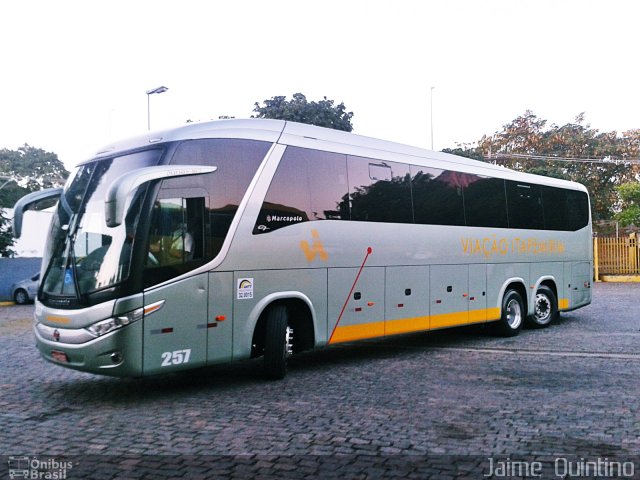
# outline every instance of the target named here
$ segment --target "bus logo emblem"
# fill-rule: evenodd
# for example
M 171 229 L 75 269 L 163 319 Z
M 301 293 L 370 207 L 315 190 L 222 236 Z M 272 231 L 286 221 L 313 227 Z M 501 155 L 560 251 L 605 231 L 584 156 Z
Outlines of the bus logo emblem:
M 239 278 L 237 285 L 237 300 L 248 299 L 253 299 L 253 287 L 254 283 L 253 278 Z
M 320 236 L 317 230 L 313 229 L 311 230 L 312 240 L 311 246 L 308 241 L 304 240 L 300 242 L 300 247 L 305 255 L 308 262 L 311 262 L 315 260 L 316 256 L 320 258 L 323 262 L 328 260 L 328 255 L 324 248 L 323 244 L 320 240 Z

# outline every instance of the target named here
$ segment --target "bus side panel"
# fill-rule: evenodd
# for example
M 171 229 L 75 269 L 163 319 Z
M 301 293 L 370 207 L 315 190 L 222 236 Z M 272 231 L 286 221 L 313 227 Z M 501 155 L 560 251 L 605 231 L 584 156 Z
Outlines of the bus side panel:
M 207 327 L 207 364 L 222 363 L 232 360 L 233 334 L 233 272 L 213 272 L 209 274 L 209 297 Z
M 469 265 L 432 265 L 430 269 L 430 305 L 431 317 L 430 328 L 432 329 L 452 327 L 469 323 L 468 307 L 468 297 Z
M 164 300 L 162 307 L 144 318 L 143 367 L 145 375 L 186 369 L 205 364 L 206 360 L 206 344 L 208 288 L 208 276 L 206 273 L 191 277 L 150 290 L 144 293 L 145 306 Z
M 487 321 L 500 319 L 502 297 L 509 281 L 521 283 L 527 291 L 527 298 L 522 300 L 526 303 L 530 300 L 531 294 L 530 264 L 526 263 L 506 263 L 502 264 L 487 264 L 487 302 L 488 316 Z
M 591 302 L 591 280 L 592 264 L 589 262 L 575 262 L 572 266 L 571 291 L 571 301 L 570 308 L 572 309 L 584 306 Z
M 469 323 L 477 323 L 487 321 L 489 314 L 487 307 L 486 284 L 486 273 L 487 269 L 485 264 L 469 264 L 469 271 L 468 305 L 469 311 Z
M 327 269 L 311 269 L 243 271 L 234 272 L 233 285 L 234 292 L 233 297 L 233 360 L 249 358 L 251 354 L 251 346 L 254 330 L 262 312 L 274 301 L 290 299 L 299 299 L 310 303 L 311 312 L 315 322 L 313 326 L 316 345 L 326 344 L 327 340 Z
M 385 310 L 385 335 L 391 335 L 412 332 L 429 329 L 429 266 L 404 266 L 400 267 L 386 267 Z
M 335 343 L 384 336 L 384 287 L 385 267 L 365 267 L 361 272 L 359 268 L 330 268 L 328 272 L 328 306 L 329 332 L 334 334 L 329 343 Z

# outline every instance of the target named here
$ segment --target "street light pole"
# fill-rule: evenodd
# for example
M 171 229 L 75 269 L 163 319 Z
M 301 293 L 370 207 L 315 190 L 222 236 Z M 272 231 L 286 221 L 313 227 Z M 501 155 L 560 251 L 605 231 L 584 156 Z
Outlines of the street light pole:
M 148 102 L 148 130 L 150 130 L 150 95 L 154 94 L 158 94 L 166 92 L 168 88 L 164 86 L 161 86 L 156 88 L 146 91 Z
M 435 149 L 434 148 L 433 133 L 433 91 L 435 87 L 436 86 L 431 86 L 430 89 L 430 120 L 431 146 L 431 150 Z

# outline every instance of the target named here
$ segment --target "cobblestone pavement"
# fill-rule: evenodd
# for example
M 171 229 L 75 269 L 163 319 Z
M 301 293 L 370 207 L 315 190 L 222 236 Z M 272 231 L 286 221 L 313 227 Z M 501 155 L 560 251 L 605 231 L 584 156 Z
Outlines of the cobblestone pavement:
M 0 307 L 0 456 L 0 479 L 7 478 L 8 456 L 28 456 L 52 468 L 71 461 L 66 478 L 383 478 L 481 478 L 493 468 L 488 459 L 539 461 L 566 469 L 583 462 L 621 458 L 637 477 L 640 465 L 639 381 L 640 377 L 640 284 L 595 284 L 593 305 L 561 316 L 557 324 L 545 330 L 524 330 L 519 336 L 507 339 L 492 337 L 481 326 L 343 345 L 294 357 L 288 376 L 278 383 L 261 380 L 259 362 L 251 361 L 180 374 L 144 379 L 113 379 L 67 370 L 45 362 L 38 356 L 30 329 L 33 306 Z

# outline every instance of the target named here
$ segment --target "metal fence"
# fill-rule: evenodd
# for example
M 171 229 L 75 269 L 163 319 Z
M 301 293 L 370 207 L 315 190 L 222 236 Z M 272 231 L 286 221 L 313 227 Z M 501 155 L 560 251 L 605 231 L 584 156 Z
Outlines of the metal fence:
M 640 275 L 640 250 L 636 234 L 632 233 L 627 237 L 594 237 L 594 276 L 597 281 L 601 275 Z

